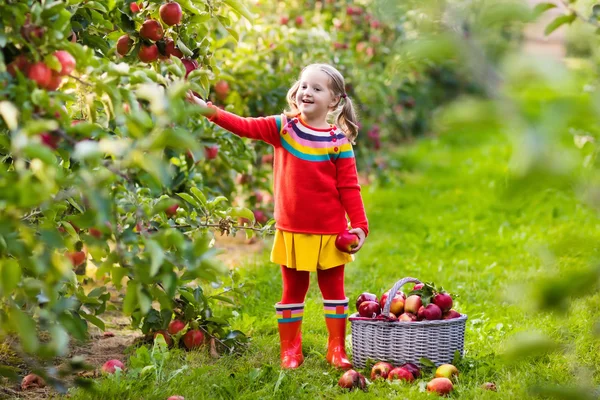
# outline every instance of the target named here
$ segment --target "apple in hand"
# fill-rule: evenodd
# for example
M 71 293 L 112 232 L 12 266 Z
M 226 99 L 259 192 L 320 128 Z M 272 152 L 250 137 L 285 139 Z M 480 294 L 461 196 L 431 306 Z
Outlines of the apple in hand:
M 414 381 L 414 377 L 410 371 L 405 368 L 401 367 L 398 367 L 391 370 L 388 375 L 388 380 L 392 381 L 395 380 L 404 380 L 410 382 Z
M 420 296 L 416 295 L 410 295 L 406 300 L 404 306 L 404 311 L 407 313 L 417 314 L 419 309 L 422 305 L 422 301 Z
M 346 371 L 339 380 L 338 384 L 340 387 L 352 390 L 355 388 L 358 388 L 364 390 L 366 387 L 366 381 L 363 375 L 352 369 Z
M 356 302 L 356 309 L 358 310 L 359 307 L 362 302 L 367 301 L 373 301 L 377 302 L 377 296 L 371 293 L 365 292 L 361 294 L 360 294 L 357 299 Z
M 453 380 L 459 375 L 459 371 L 458 370 L 454 365 L 450 364 L 442 364 L 436 369 L 435 376 L 437 378 L 447 378 Z
M 438 293 L 433 297 L 432 302 L 439 307 L 442 311 L 444 313 L 448 311 L 452 308 L 453 303 L 452 299 L 450 295 L 446 293 Z
M 125 367 L 124 364 L 119 360 L 115 359 L 111 359 L 104 363 L 104 364 L 101 369 L 103 373 L 107 374 L 111 374 L 115 373 L 117 367 L 118 368 L 124 371 Z
M 423 312 L 425 319 L 430 320 L 438 320 L 442 318 L 442 312 L 440 308 L 436 305 L 432 303 L 431 303 L 426 306 L 424 311 Z
M 380 314 L 381 311 L 380 306 L 377 302 L 373 301 L 365 301 L 360 304 L 359 309 L 359 315 L 362 317 L 369 318 L 373 318 Z
M 446 395 L 450 393 L 453 389 L 453 384 L 449 379 L 445 378 L 435 378 L 428 382 L 426 387 L 428 392 L 434 392 L 440 395 Z
M 442 319 L 446 320 L 451 319 L 458 318 L 462 315 L 455 310 L 451 310 L 446 313 L 444 313 Z
M 336 248 L 342 252 L 350 253 L 358 246 L 360 241 L 358 235 L 351 233 L 347 230 L 345 230 L 337 235 L 335 242 Z
M 393 370 L 393 366 L 389 363 L 385 362 L 377 362 L 373 367 L 371 373 L 371 380 L 376 380 L 374 379 L 380 378 L 387 379 L 388 376 L 391 370 Z

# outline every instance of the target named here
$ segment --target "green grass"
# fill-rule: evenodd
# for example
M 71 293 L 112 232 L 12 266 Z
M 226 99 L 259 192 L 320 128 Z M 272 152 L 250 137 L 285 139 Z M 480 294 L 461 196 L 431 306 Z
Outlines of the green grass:
M 493 136 L 460 142 L 456 137 L 423 140 L 395 152 L 391 185 L 363 189 L 363 195 L 370 221 L 371 235 L 355 261 L 346 267 L 346 291 L 351 300 L 364 291 L 381 294 L 402 277 L 410 276 L 435 283 L 458 295 L 455 308 L 468 315 L 465 356 L 460 364 L 461 378 L 452 397 L 467 399 L 531 399 L 530 386 L 560 384 L 579 386 L 600 382 L 599 340 L 591 333 L 599 315 L 600 295 L 587 296 L 569 303 L 569 312 L 541 312 L 535 306 L 539 278 L 562 275 L 567 281 L 571 272 L 585 267 L 596 257 L 600 235 L 600 224 L 594 212 L 582 206 L 571 193 L 549 189 L 521 197 L 505 191 L 510 147 L 504 137 Z M 202 352 L 173 352 L 166 369 L 173 371 L 187 363 L 189 369 L 169 381 L 157 385 L 135 379 L 102 379 L 95 394 L 75 390 L 71 399 L 164 399 L 173 394 L 183 395 L 187 399 L 323 399 L 346 398 L 366 399 L 389 398 L 424 399 L 433 397 L 424 392 L 425 378 L 410 385 L 377 382 L 369 386 L 368 391 L 347 393 L 336 386 L 341 373 L 329 367 L 324 358 L 327 336 L 321 308 L 321 299 L 314 275 L 308 297 L 303 328 L 305 363 L 296 371 L 279 370 L 279 347 L 273 305 L 280 299 L 281 283 L 278 266 L 270 264 L 266 251 L 260 263 L 240 266 L 240 275 L 246 284 L 247 298 L 234 325 L 253 336 L 249 350 L 241 357 L 227 356 L 215 361 Z M 500 355 L 514 342 L 511 335 L 531 328 L 545 334 L 564 345 L 558 352 L 525 357 L 523 350 L 516 352 L 523 357 L 510 359 Z M 498 385 L 498 393 L 481 391 L 480 384 L 491 380 Z M 563 398 L 577 398 L 572 393 Z

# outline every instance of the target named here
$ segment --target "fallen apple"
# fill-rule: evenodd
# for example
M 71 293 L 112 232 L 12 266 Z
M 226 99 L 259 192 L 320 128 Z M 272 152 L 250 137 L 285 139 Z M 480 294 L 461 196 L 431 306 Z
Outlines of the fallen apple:
M 203 343 L 204 339 L 204 334 L 201 330 L 197 329 L 192 329 L 187 332 L 183 337 L 183 341 L 186 348 L 191 350 L 192 349 L 200 347 Z
M 451 380 L 455 380 L 458 377 L 459 373 L 458 369 L 453 365 L 451 364 L 442 364 L 436 369 L 435 376 L 437 378 L 447 378 Z
M 402 367 L 396 367 L 389 372 L 388 376 L 388 380 L 392 381 L 395 380 L 404 380 L 408 382 L 412 382 L 415 379 L 411 372 L 407 369 Z
M 405 301 L 404 307 L 404 311 L 408 313 L 417 314 L 419 309 L 422 305 L 422 301 L 420 296 L 416 295 L 410 295 Z
M 184 400 L 186 399 L 182 396 L 176 395 L 172 396 L 171 396 L 166 400 Z
M 354 388 L 358 388 L 364 390 L 366 387 L 366 381 L 363 375 L 352 369 L 346 371 L 338 381 L 338 385 L 343 388 L 353 390 Z
M 366 318 L 373 318 L 380 314 L 381 311 L 379 303 L 375 301 L 365 301 L 360 304 L 359 309 L 358 311 L 360 316 Z
M 443 313 L 449 311 L 452 307 L 453 303 L 452 299 L 450 295 L 446 293 L 437 293 L 433 298 L 432 302 L 436 305 L 441 309 Z
M 169 324 L 169 325 L 167 330 L 169 334 L 174 335 L 181 331 L 185 327 L 186 323 L 180 320 L 172 320 Z
M 482 383 L 481 387 L 483 390 L 496 391 L 497 391 L 497 387 L 496 387 L 495 383 L 491 382 L 487 382 L 483 384 Z
M 431 303 L 426 306 L 424 311 L 423 312 L 425 319 L 430 320 L 437 320 L 441 319 L 442 315 L 442 311 L 441 310 L 436 304 Z
M 400 366 L 400 367 L 405 369 L 409 371 L 412 374 L 415 379 L 419 378 L 421 375 L 421 370 L 416 364 L 412 363 L 406 363 Z
M 27 374 L 23 379 L 21 383 L 21 388 L 22 390 L 26 390 L 34 388 L 42 388 L 46 386 L 46 383 L 44 379 L 39 376 L 35 374 Z
M 347 230 L 345 230 L 337 235 L 335 242 L 336 248 L 342 252 L 351 253 L 353 249 L 357 247 L 360 241 L 358 235 L 351 233 Z
M 376 380 L 374 379 L 380 378 L 387 379 L 388 376 L 390 372 L 394 367 L 390 363 L 384 362 L 377 362 L 373 367 L 371 371 L 371 380 Z
M 363 292 L 358 296 L 355 305 L 356 303 L 356 309 L 357 311 L 359 307 L 362 302 L 367 301 L 373 301 L 377 302 L 377 296 L 374 294 L 367 292 Z
M 111 359 L 104 363 L 101 369 L 102 373 L 109 374 L 114 374 L 117 368 L 123 371 L 125 368 L 124 364 L 119 360 L 115 359 Z
M 449 379 L 445 378 L 435 378 L 426 384 L 426 388 L 428 392 L 434 392 L 440 395 L 446 395 L 450 393 L 453 389 L 453 384 Z

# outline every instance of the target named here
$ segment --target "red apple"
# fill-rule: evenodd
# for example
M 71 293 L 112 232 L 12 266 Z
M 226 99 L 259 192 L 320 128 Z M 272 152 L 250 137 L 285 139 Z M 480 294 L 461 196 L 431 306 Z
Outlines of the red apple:
M 483 384 L 482 383 L 481 388 L 484 390 L 497 391 L 497 387 L 496 387 L 495 383 L 491 382 L 487 382 Z
M 194 70 L 199 66 L 195 60 L 185 59 L 181 59 L 182 63 L 183 63 L 186 70 L 186 72 L 185 77 L 186 77 Z
M 392 381 L 395 380 L 404 380 L 410 382 L 414 381 L 414 377 L 411 372 L 407 369 L 402 367 L 396 367 L 390 371 L 388 376 L 388 380 Z
M 415 284 L 413 288 L 413 291 L 419 290 L 423 288 L 424 286 L 424 284 L 422 283 L 417 283 L 419 284 Z
M 173 204 L 166 209 L 165 212 L 168 217 L 173 217 L 176 213 L 179 206 L 178 204 Z
M 430 320 L 437 320 L 441 319 L 442 315 L 442 312 L 440 308 L 436 305 L 432 303 L 426 306 L 424 312 L 423 312 L 425 319 Z
M 358 312 L 361 317 L 369 318 L 373 318 L 380 314 L 381 311 L 380 306 L 376 301 L 365 301 L 360 304 Z
M 138 13 L 140 11 L 140 7 L 139 6 L 136 2 L 132 2 L 131 4 L 130 2 L 130 9 L 133 14 Z
M 289 21 L 289 17 L 285 16 L 282 16 L 280 19 L 280 24 L 283 25 L 287 25 L 287 24 Z
M 175 42 L 171 39 L 167 39 L 165 47 L 165 53 L 169 56 L 173 55 L 174 56 L 180 59 L 182 59 L 184 55 L 183 55 L 182 51 L 175 46 Z
M 168 328 L 168 333 L 172 335 L 174 335 L 181 331 L 185 327 L 186 323 L 180 320 L 172 320 L 169 325 Z
M 418 311 L 417 314 L 417 320 L 421 321 L 425 319 L 425 307 L 423 306 L 421 306 Z
M 191 350 L 192 349 L 200 347 L 203 343 L 204 339 L 204 334 L 201 330 L 197 329 L 192 329 L 187 332 L 183 337 L 183 341 L 186 348 Z
M 399 321 L 412 322 L 413 322 L 417 321 L 417 317 L 414 314 L 405 312 L 401 315 L 398 318 Z
M 60 86 L 62 82 L 63 77 L 56 72 L 57 71 L 52 71 L 52 75 L 51 79 L 49 83 L 46 87 L 47 90 L 53 91 L 57 90 Z
M 186 399 L 182 396 L 176 395 L 172 395 L 174 396 L 170 396 L 167 400 L 184 400 Z
M 295 24 L 300 27 L 301 26 L 303 25 L 304 21 L 304 20 L 303 16 L 297 16 L 295 19 Z
M 458 370 L 454 365 L 450 364 L 442 364 L 436 369 L 435 376 L 437 378 L 447 378 L 452 380 L 457 378 L 459 374 Z
M 437 305 L 442 311 L 443 313 L 448 311 L 452 308 L 453 302 L 453 301 L 450 295 L 446 293 L 437 293 L 433 298 L 433 303 Z
M 376 380 L 374 379 L 380 378 L 387 379 L 388 376 L 390 372 L 394 368 L 390 363 L 384 362 L 377 362 L 373 367 L 371 373 L 371 380 Z
M 166 25 L 171 26 L 176 25 L 180 23 L 182 18 L 182 10 L 180 5 L 176 2 L 169 2 L 162 5 L 159 9 L 159 14 L 162 20 Z
M 39 135 L 42 143 L 46 146 L 52 149 L 56 149 L 57 148 L 60 141 L 60 137 L 56 135 L 46 132 L 43 133 Z
M 133 40 L 128 36 L 130 35 L 125 34 L 120 37 L 117 42 L 117 53 L 121 55 L 122 56 L 124 56 L 129 52 L 133 45 Z
M 76 267 L 84 263 L 86 256 L 85 252 L 81 251 L 76 251 L 78 252 L 67 252 L 67 256 L 70 260 L 73 266 Z
M 104 363 L 104 364 L 101 369 L 103 373 L 107 374 L 111 374 L 115 373 L 116 369 L 118 368 L 125 371 L 125 367 L 123 363 L 119 360 L 115 359 L 111 359 Z
M 215 85 L 215 92 L 218 98 L 222 100 L 224 100 L 227 96 L 229 92 L 229 85 L 226 81 L 222 80 L 219 80 Z
M 367 301 L 373 301 L 377 302 L 377 296 L 371 293 L 365 292 L 359 295 L 356 301 L 356 309 L 357 311 L 359 307 L 362 302 Z
M 22 74 L 27 75 L 30 65 L 28 60 L 25 55 L 18 55 L 9 65 L 8 63 L 7 70 L 11 76 L 15 77 L 18 69 Z
M 154 41 L 158 41 L 163 37 L 164 33 L 162 26 L 157 20 L 149 19 L 142 24 L 140 31 L 140 37 Z
M 262 156 L 261 161 L 264 164 L 272 164 L 274 160 L 273 154 L 266 154 Z
M 399 319 L 392 313 L 391 313 L 388 315 L 380 314 L 375 317 L 374 319 L 378 320 L 382 320 L 390 322 L 391 321 L 396 321 Z
M 173 341 L 171 337 L 167 331 L 165 330 L 159 330 L 154 333 L 153 338 L 155 338 L 159 335 L 162 335 L 167 345 L 170 346 L 173 344 Z
M 395 294 L 397 295 L 392 299 L 390 307 L 390 312 L 391 312 L 396 315 L 398 315 L 403 314 L 405 301 L 403 296 L 399 294 Z
M 259 210 L 253 210 L 253 213 L 255 217 L 255 219 L 258 223 L 263 224 L 267 222 L 268 221 L 268 217 L 267 216 L 263 211 Z
M 219 147 L 217 146 L 206 146 L 204 149 L 206 159 L 211 160 L 217 158 L 219 150 Z
M 38 86 L 44 88 L 50 84 L 52 77 L 52 72 L 50 68 L 46 64 L 42 62 L 37 62 L 29 67 L 28 72 L 28 78 L 36 82 Z
M 90 236 L 92 236 L 99 239 L 103 236 L 102 232 L 96 228 L 90 228 L 88 232 L 89 232 Z
M 381 296 L 380 305 L 382 309 L 385 307 L 385 304 L 389 295 L 390 291 L 389 289 L 387 292 L 386 292 Z M 396 297 L 400 296 L 404 302 L 406 299 L 406 298 L 405 294 L 401 292 L 397 292 L 395 297 Z M 400 313 L 396 314 L 399 315 Z
M 350 370 L 346 371 L 339 380 L 338 384 L 340 387 L 352 390 L 355 388 L 364 389 L 366 388 L 366 382 L 364 376 L 351 368 Z
M 403 368 L 407 370 L 412 374 L 414 378 L 419 378 L 421 375 L 421 371 L 419 367 L 416 364 L 412 363 L 406 363 L 400 366 Z
M 342 252 L 351 253 L 353 249 L 357 247 L 360 241 L 358 235 L 351 233 L 347 230 L 345 230 L 337 235 L 335 242 L 336 248 Z
M 455 310 L 451 310 L 446 313 L 444 313 L 442 319 L 446 320 L 451 319 L 458 318 L 462 315 Z
M 33 374 L 27 374 L 23 379 L 21 383 L 21 388 L 22 390 L 26 390 L 34 388 L 42 388 L 46 386 L 46 383 L 44 379 L 37 375 Z
M 113 332 L 107 331 L 108 332 L 104 332 L 102 336 L 104 337 L 102 338 L 108 338 L 115 337 L 115 334 Z
M 158 59 L 159 53 L 158 48 L 155 43 L 149 46 L 143 45 L 141 45 L 141 46 L 138 53 L 138 58 L 142 61 L 148 63 L 152 62 Z
M 63 50 L 58 51 L 54 52 L 54 56 L 58 59 L 61 64 L 61 69 L 58 73 L 63 76 L 68 75 L 74 70 L 76 65 L 76 61 L 74 57 L 68 52 Z
M 416 295 L 410 295 L 406 300 L 404 306 L 404 311 L 409 313 L 416 314 L 417 314 L 419 309 L 422 305 L 422 301 L 420 296 Z
M 428 382 L 426 386 L 428 392 L 434 392 L 440 395 L 445 395 L 450 393 L 453 389 L 453 384 L 449 379 L 445 378 L 435 378 Z

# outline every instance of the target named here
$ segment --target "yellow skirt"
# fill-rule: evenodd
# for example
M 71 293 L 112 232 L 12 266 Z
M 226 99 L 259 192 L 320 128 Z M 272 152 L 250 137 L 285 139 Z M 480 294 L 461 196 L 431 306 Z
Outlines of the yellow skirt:
M 318 269 L 329 269 L 350 262 L 354 260 L 354 255 L 339 251 L 335 245 L 336 235 L 303 234 L 277 230 L 275 234 L 274 242 L 270 258 L 271 262 L 299 270 L 304 271 L 315 271 Z

